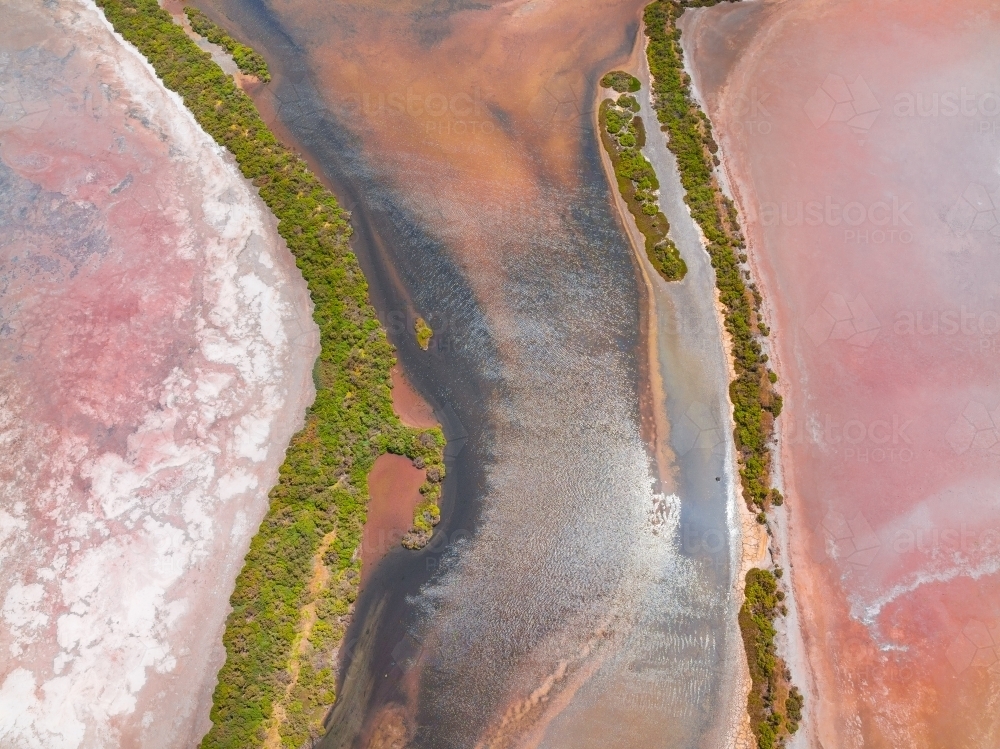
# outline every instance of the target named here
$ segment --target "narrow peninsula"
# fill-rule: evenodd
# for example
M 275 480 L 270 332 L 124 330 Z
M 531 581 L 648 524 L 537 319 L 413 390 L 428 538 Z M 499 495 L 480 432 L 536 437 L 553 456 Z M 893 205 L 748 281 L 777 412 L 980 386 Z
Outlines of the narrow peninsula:
M 762 296 L 743 266 L 747 259 L 736 207 L 723 192 L 714 173 L 719 148 L 712 135 L 711 123 L 692 95 L 689 76 L 685 73 L 677 20 L 686 8 L 715 5 L 720 0 L 657 0 L 645 8 L 644 19 L 654 108 L 670 149 L 676 157 L 685 200 L 704 237 L 714 271 L 736 375 L 729 388 L 735 426 L 734 436 L 744 500 L 763 525 L 770 507 L 782 504 L 781 494 L 771 486 L 771 450 L 775 420 L 782 410 L 782 398 L 774 388 L 778 376 L 769 368 L 760 341 L 770 333 L 760 317 Z M 772 749 L 798 730 L 803 705 L 802 695 L 790 681 L 790 673 L 776 650 L 774 621 L 786 611 L 780 586 L 781 570 L 750 569 L 745 578 L 745 599 L 738 617 L 752 682 L 747 708 L 759 749 Z

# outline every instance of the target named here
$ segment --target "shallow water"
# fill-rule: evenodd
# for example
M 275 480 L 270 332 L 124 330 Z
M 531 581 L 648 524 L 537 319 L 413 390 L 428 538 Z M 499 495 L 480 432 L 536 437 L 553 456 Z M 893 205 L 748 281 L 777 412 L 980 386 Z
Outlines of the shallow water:
M 627 58 L 634 42 L 641 3 L 376 6 L 298 2 L 276 4 L 220 2 L 205 8 L 241 32 L 270 58 L 276 79 L 259 99 L 326 175 L 355 214 L 356 249 L 372 285 L 372 296 L 414 384 L 433 403 L 450 439 L 443 522 L 431 547 L 421 554 L 391 552 L 365 587 L 344 652 L 341 690 L 324 747 L 386 745 L 403 735 L 413 746 L 697 746 L 712 742 L 729 718 L 727 677 L 733 665 L 732 555 L 724 373 L 706 263 L 689 257 L 693 277 L 674 293 L 657 284 L 657 315 L 666 315 L 660 343 L 677 464 L 671 475 L 658 476 L 640 403 L 652 403 L 646 378 L 645 285 L 614 211 L 592 128 L 597 75 Z M 411 332 L 415 314 L 428 318 L 436 334 L 430 353 L 418 351 Z M 699 251 L 690 226 L 684 252 Z

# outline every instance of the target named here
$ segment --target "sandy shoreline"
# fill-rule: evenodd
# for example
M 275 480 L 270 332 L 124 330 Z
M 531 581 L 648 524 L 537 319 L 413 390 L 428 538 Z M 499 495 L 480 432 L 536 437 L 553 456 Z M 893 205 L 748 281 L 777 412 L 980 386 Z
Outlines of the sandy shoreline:
M 659 368 L 657 329 L 657 312 L 651 276 L 656 271 L 651 267 L 645 253 L 645 241 L 616 186 L 616 179 L 610 159 L 603 145 L 599 141 L 598 146 L 602 167 L 614 198 L 614 206 L 637 261 L 637 266 L 643 282 L 645 306 L 646 359 L 643 370 L 647 380 L 649 395 L 648 413 L 643 414 L 643 422 L 652 424 L 653 452 L 664 492 L 673 492 L 674 455 L 669 444 L 669 423 L 666 417 L 666 394 Z M 592 121 L 595 133 L 600 133 L 598 118 L 599 106 L 602 100 L 617 93 L 609 89 L 598 88 L 595 94 Z M 640 50 L 638 43 L 625 67 L 620 68 L 632 73 L 637 69 Z

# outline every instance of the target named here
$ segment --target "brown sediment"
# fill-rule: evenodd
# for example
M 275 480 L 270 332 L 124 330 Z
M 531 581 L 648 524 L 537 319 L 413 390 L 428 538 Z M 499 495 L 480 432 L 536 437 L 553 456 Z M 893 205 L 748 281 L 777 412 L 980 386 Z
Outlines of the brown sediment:
M 373 718 L 374 729 L 367 745 L 367 749 L 406 749 L 412 737 L 405 711 L 401 706 L 393 704 L 382 708 Z
M 415 509 L 423 500 L 420 489 L 426 479 L 426 471 L 415 467 L 408 457 L 386 453 L 376 460 L 368 476 L 369 500 L 366 521 L 362 536 L 361 554 L 362 560 L 362 587 L 380 559 L 389 551 L 399 546 L 401 538 L 411 529 Z
M 527 43 L 542 32 L 541 17 L 546 19 L 546 29 L 568 23 L 574 30 L 579 24 L 577 10 L 565 5 L 521 1 L 456 13 L 448 22 L 462 28 L 432 47 L 423 46 L 409 30 L 410 18 L 398 19 L 365 5 L 352 6 L 351 12 L 378 22 L 359 26 L 354 33 L 372 37 L 368 43 L 354 37 L 350 45 L 324 44 L 309 48 L 309 54 L 326 85 L 323 90 L 333 111 L 357 117 L 355 97 L 382 98 L 382 110 L 356 118 L 367 150 L 378 153 L 391 165 L 386 171 L 403 191 L 428 196 L 429 203 L 421 208 L 443 211 L 450 229 L 464 232 L 455 242 L 464 262 L 475 262 L 480 270 L 468 279 L 476 286 L 479 278 L 505 278 L 499 255 L 478 250 L 490 246 L 496 219 L 490 209 L 539 198 L 539 166 L 515 136 L 492 124 L 486 103 L 494 104 L 523 123 L 535 121 L 542 125 L 529 135 L 546 157 L 544 169 L 570 187 L 576 182 L 574 164 L 577 135 L 572 119 L 547 121 L 565 116 L 553 95 L 581 96 L 583 77 L 574 63 L 584 42 L 590 46 L 584 60 L 606 54 L 619 42 L 590 33 L 573 39 L 554 61 L 543 56 L 524 57 L 502 38 L 522 38 Z M 423 110 L 423 99 L 441 94 L 470 96 L 472 133 L 457 143 L 447 126 L 463 115 L 446 114 L 438 120 Z M 505 80 L 503 87 L 487 90 L 476 76 L 500 67 L 510 72 L 511 56 L 518 60 L 519 77 Z M 384 105 L 385 96 L 400 93 L 420 98 L 420 112 L 397 113 Z M 296 22 L 307 25 L 320 7 L 306 0 L 290 4 L 301 12 Z M 634 16 L 635 2 L 631 11 L 605 4 L 591 12 Z M 394 81 L 399 91 L 373 86 L 372 81 Z M 484 221 L 456 223 L 456 219 L 480 213 Z M 424 162 L 433 169 L 414 169 L 414 155 Z M 486 57 L 472 66 L 461 63 L 478 55 Z M 391 36 L 399 41 L 388 48 L 382 40 Z M 327 25 L 328 20 L 315 19 L 317 29 Z M 495 179 L 482 180 L 483 171 L 490 171 Z M 575 101 L 573 118 L 582 107 Z M 507 251 L 524 250 L 514 243 Z
M 419 429 L 425 429 L 439 426 L 431 407 L 412 387 L 401 368 L 398 364 L 391 369 L 393 407 L 396 414 L 404 425 Z
M 546 676 L 529 695 L 511 701 L 506 711 L 496 726 L 488 730 L 485 735 L 476 745 L 475 749 L 537 749 L 545 737 L 546 730 L 553 719 L 569 706 L 577 692 L 592 677 L 598 672 L 608 652 L 609 641 L 615 636 L 610 626 L 595 631 L 573 657 L 559 661 L 551 673 Z
M 606 255 L 568 252 L 562 227 L 575 221 L 566 216 L 596 192 L 590 161 L 581 171 L 581 129 L 594 110 L 588 82 L 596 68 L 622 56 L 642 4 L 599 1 L 592 3 L 515 2 L 451 6 L 448 11 L 429 13 L 411 3 L 317 3 L 313 0 L 294 0 L 270 8 L 308 56 L 307 66 L 338 126 L 352 132 L 373 171 L 359 180 L 391 192 L 406 220 L 444 246 L 443 252 L 463 272 L 477 307 L 483 311 L 512 402 L 537 406 L 520 411 L 533 423 L 514 434 L 500 433 L 498 452 L 514 452 L 514 462 L 497 461 L 507 475 L 487 477 L 495 484 L 509 483 L 487 499 L 524 512 L 508 518 L 506 528 L 531 525 L 546 533 L 536 509 L 544 507 L 550 521 L 560 510 L 561 493 L 534 501 L 537 482 L 529 480 L 514 486 L 520 466 L 558 455 L 554 441 L 538 441 L 523 450 L 519 441 L 527 431 L 561 437 L 571 433 L 573 422 L 546 421 L 542 410 L 559 404 L 537 382 L 515 376 L 537 364 L 524 344 L 525 299 L 510 294 L 512 287 L 527 287 L 536 257 L 547 241 L 565 266 L 559 272 L 589 274 L 573 263 L 606 259 Z M 628 338 L 634 333 L 633 315 L 642 316 L 640 346 L 634 357 L 644 369 L 640 388 L 644 443 L 656 446 L 654 457 L 664 493 L 674 486 L 661 384 L 647 354 L 655 353 L 654 322 L 644 301 L 635 313 L 630 271 L 615 281 L 628 311 Z M 553 326 L 558 334 L 571 333 L 575 346 L 549 387 L 565 403 L 593 413 L 586 399 L 612 404 L 612 388 L 590 376 L 575 378 L 568 360 L 581 361 L 580 351 L 611 359 L 621 325 L 602 322 Z M 412 92 L 422 102 L 481 92 L 483 104 L 473 117 L 490 126 L 460 138 L 447 129 L 461 115 L 410 115 L 378 107 L 379 97 Z M 613 519 L 623 503 L 612 507 L 583 490 L 565 503 L 568 528 L 588 511 L 603 533 L 615 533 Z M 540 680 L 526 684 L 535 674 L 535 662 L 516 662 L 508 661 L 511 682 L 524 672 L 523 693 L 510 695 L 518 703 L 553 671 L 539 667 Z M 627 410 L 635 409 L 631 370 L 626 380 L 614 372 L 614 389 L 624 382 L 628 397 Z M 370 95 L 371 108 L 355 105 L 346 113 L 341 105 L 351 96 Z M 577 442 L 574 455 L 588 455 L 586 470 L 602 459 Z M 429 696 L 421 692 L 421 711 L 426 715 L 443 690 Z M 614 240 L 615 264 L 625 265 L 628 251 Z M 479 684 L 466 673 L 454 674 L 449 684 Z M 568 552 L 585 559 L 590 544 L 584 541 Z M 466 567 L 489 568 L 470 551 Z M 590 421 L 583 433 L 602 431 Z M 488 654 L 494 642 L 476 643 Z M 536 543 L 544 551 L 552 536 Z M 512 620 L 532 608 L 510 612 Z M 518 538 L 509 546 L 527 548 Z M 601 205 L 601 228 L 608 225 Z

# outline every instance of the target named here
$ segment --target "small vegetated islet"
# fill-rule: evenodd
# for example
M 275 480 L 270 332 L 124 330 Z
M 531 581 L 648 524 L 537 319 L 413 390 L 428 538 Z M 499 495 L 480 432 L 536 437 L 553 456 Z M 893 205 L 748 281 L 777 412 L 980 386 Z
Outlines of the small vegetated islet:
M 266 83 L 270 81 L 270 75 L 268 67 L 262 56 L 250 47 L 240 43 L 231 37 L 227 32 L 212 21 L 199 9 L 188 6 L 183 9 L 194 31 L 211 43 L 219 45 L 230 54 L 240 71 L 247 75 L 251 75 Z
M 418 345 L 424 350 L 428 350 L 433 333 L 432 329 L 422 317 L 417 317 L 414 324 L 414 331 Z
M 659 183 L 653 167 L 641 152 L 645 142 L 645 131 L 642 120 L 637 114 L 639 105 L 635 97 L 624 92 L 616 99 L 604 99 L 599 110 L 599 126 L 602 143 L 610 158 L 619 191 L 645 240 L 645 250 L 651 264 L 666 281 L 682 280 L 687 269 L 676 246 L 668 235 L 669 223 L 658 206 Z M 626 81 L 620 86 L 633 91 L 633 86 Z
M 402 425 L 392 408 L 390 368 L 395 364 L 394 350 L 369 301 L 367 283 L 348 244 L 351 231 L 347 216 L 301 158 L 280 143 L 263 122 L 252 100 L 194 43 L 155 0 L 95 0 L 117 31 L 145 55 L 167 87 L 179 93 L 204 130 L 233 154 L 241 170 L 279 221 L 278 227 L 308 285 L 321 338 L 321 352 L 313 372 L 317 393 L 302 430 L 290 442 L 277 484 L 269 494 L 269 509 L 251 545 L 230 600 L 232 607 L 223 638 L 228 657 L 219 674 L 211 711 L 212 728 L 200 744 L 205 749 L 244 749 L 262 746 L 270 730 L 286 748 L 307 745 L 323 734 L 322 720 L 334 699 L 336 653 L 350 619 L 360 580 L 359 547 L 368 498 L 367 476 L 377 456 L 388 452 L 403 455 L 428 471 L 412 532 L 425 544 L 436 519 L 442 480 L 444 437 L 440 429 L 415 430 Z
M 601 79 L 600 83 L 602 87 L 612 89 L 619 93 L 624 93 L 629 92 L 634 93 L 639 91 L 641 87 L 641 82 L 634 76 L 624 71 L 616 70 L 604 75 Z
M 686 202 L 705 236 L 724 313 L 724 322 L 731 343 L 735 377 L 730 386 L 743 497 L 760 522 L 766 522 L 768 509 L 783 502 L 780 492 L 770 487 L 771 462 L 770 445 L 775 421 L 782 409 L 782 397 L 775 391 L 776 375 L 769 367 L 759 339 L 770 332 L 760 318 L 762 298 L 755 285 L 746 283 L 740 263 L 746 261 L 745 242 L 740 231 L 735 205 L 723 194 L 713 172 L 719 147 L 713 138 L 710 122 L 691 96 L 689 77 L 684 70 L 677 19 L 687 7 L 704 7 L 717 4 L 718 0 L 657 0 L 645 8 L 644 17 L 654 108 L 677 161 Z M 755 568 L 746 575 L 746 598 L 739 619 L 753 683 L 747 706 L 759 749 L 772 749 L 797 730 L 802 710 L 802 694 L 790 684 L 790 674 L 775 650 L 775 618 L 784 612 L 777 574 Z

